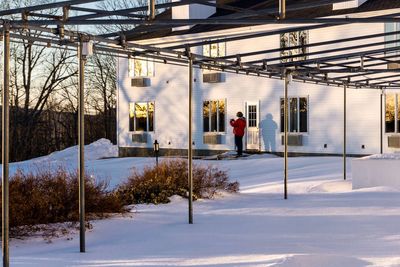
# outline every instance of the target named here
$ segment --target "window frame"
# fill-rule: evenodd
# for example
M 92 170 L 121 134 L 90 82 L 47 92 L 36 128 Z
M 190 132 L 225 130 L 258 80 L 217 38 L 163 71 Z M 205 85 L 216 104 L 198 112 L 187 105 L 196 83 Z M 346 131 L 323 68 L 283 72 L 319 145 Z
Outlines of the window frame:
M 150 59 L 129 58 L 128 58 L 128 76 L 131 78 L 135 78 L 154 77 L 155 75 L 155 61 Z M 146 62 L 146 75 L 136 75 L 135 70 L 136 62 L 140 62 Z M 149 69 L 152 69 L 152 72 L 149 72 Z M 149 68 L 150 63 L 152 66 Z
M 227 100 L 225 99 L 220 99 L 214 100 L 204 99 L 202 102 L 202 130 L 203 134 L 225 134 L 227 130 Z M 217 131 L 211 131 L 212 125 L 212 118 L 210 110 L 210 106 L 213 101 L 217 101 L 217 121 L 216 123 L 217 127 Z M 208 121 L 209 131 L 204 131 L 204 104 L 205 102 L 209 102 L 209 116 Z M 220 104 L 219 106 L 220 101 L 224 103 L 224 109 L 223 109 L 225 117 L 224 120 L 224 128 L 221 132 L 219 128 L 220 124 L 220 119 L 219 110 Z
M 202 54 L 203 56 L 215 58 L 222 57 L 226 56 L 227 52 L 227 47 L 226 42 L 217 42 L 219 41 L 212 43 L 203 45 L 202 48 Z M 212 45 L 217 45 L 217 56 L 212 56 L 212 48 L 211 50 Z M 219 51 L 220 52 L 221 51 L 220 46 L 222 44 L 224 45 L 223 54 L 224 55 L 220 55 Z M 207 48 L 208 46 L 208 51 L 209 51 L 208 55 L 205 55 L 204 51 L 206 46 Z
M 279 35 L 279 40 L 280 48 L 284 48 L 296 46 L 300 46 L 300 39 L 301 33 L 305 33 L 306 36 L 305 41 L 306 39 L 305 45 L 309 44 L 309 32 L 308 30 L 304 30 L 302 31 L 288 32 Z M 306 54 L 309 52 L 309 48 L 307 46 L 304 51 L 302 48 L 284 50 L 280 52 L 280 57 L 291 56 L 295 55 Z M 282 59 L 281 61 L 282 63 L 299 61 L 302 60 L 307 60 L 309 56 L 305 55 L 307 56 L 299 57 L 300 56 L 290 58 Z M 297 39 L 297 43 L 293 44 L 290 42 L 291 38 L 290 38 L 295 32 L 296 34 Z M 284 39 L 287 41 L 287 45 L 281 45 L 284 44 L 286 43 L 281 41 Z
M 309 134 L 310 128 L 309 124 L 310 104 L 309 99 L 309 95 L 305 96 L 288 96 L 288 133 L 295 134 Z M 303 99 L 301 98 L 305 98 L 307 102 L 307 115 L 306 120 L 307 129 L 304 133 L 300 131 L 301 127 L 300 113 L 300 99 Z M 290 120 L 291 122 L 290 107 L 290 99 L 297 99 L 297 113 L 296 117 L 297 121 L 297 127 L 298 131 L 291 131 L 290 127 L 291 125 Z M 284 123 L 284 119 L 283 117 L 283 121 L 281 116 L 282 112 L 281 108 L 281 104 L 282 100 L 284 103 L 284 97 L 281 96 L 279 99 L 280 113 L 280 133 L 284 133 L 284 127 L 283 123 Z
M 129 102 L 128 107 L 129 105 L 129 111 L 128 120 L 129 118 L 128 125 L 128 132 L 133 133 L 151 133 L 155 132 L 155 101 L 132 101 L 134 102 Z M 146 103 L 146 129 L 148 130 L 137 130 L 136 119 L 136 107 L 135 109 L 137 103 Z M 150 103 L 153 103 L 153 112 L 152 123 L 153 127 L 152 131 L 149 130 L 150 126 L 149 106 Z M 133 120 L 133 130 L 131 130 L 131 107 L 132 103 L 134 108 L 133 115 L 134 113 Z
M 383 107 L 384 109 L 383 116 L 384 126 L 383 124 L 384 129 L 383 130 L 385 134 L 400 134 L 400 116 L 399 111 L 400 113 L 400 106 L 399 108 L 400 102 L 400 93 L 385 93 L 384 96 L 384 100 Z M 394 128 L 393 132 L 389 132 L 387 131 L 386 122 L 387 101 L 387 96 L 389 95 L 393 95 L 394 97 Z

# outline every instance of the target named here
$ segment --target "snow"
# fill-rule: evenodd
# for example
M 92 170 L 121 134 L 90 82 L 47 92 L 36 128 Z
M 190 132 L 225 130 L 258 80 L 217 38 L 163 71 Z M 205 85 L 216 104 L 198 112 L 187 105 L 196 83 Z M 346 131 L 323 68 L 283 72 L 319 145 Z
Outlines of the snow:
M 390 153 L 376 154 L 361 158 L 364 159 L 380 159 L 384 160 L 385 159 L 400 160 L 400 153 L 398 152 L 394 152 L 396 153 Z
M 10 254 L 11 266 L 99 266 L 103 267 L 120 266 L 222 266 L 322 267 L 400 266 L 400 232 L 398 226 L 400 218 L 400 191 L 391 188 L 381 187 L 357 190 L 351 190 L 351 158 L 348 159 L 348 181 L 342 179 L 342 157 L 303 157 L 289 158 L 289 198 L 284 201 L 282 193 L 283 159 L 269 155 L 255 155 L 238 160 L 196 160 L 196 164 L 212 164 L 228 171 L 231 179 L 240 181 L 242 191 L 237 194 L 224 194 L 213 200 L 199 200 L 194 203 L 194 224 L 189 226 L 187 215 L 188 207 L 187 200 L 174 196 L 168 205 L 138 205 L 127 215 L 93 222 L 94 228 L 88 231 L 86 237 L 86 253 L 79 253 L 79 234 L 75 233 L 64 237 L 54 238 L 50 244 L 39 238 L 11 241 Z M 154 164 L 154 158 L 112 158 L 87 160 L 87 167 L 98 177 L 104 177 L 106 171 L 112 185 L 120 183 L 133 167 L 140 169 L 147 164 Z M 31 161 L 19 163 L 20 167 L 29 169 Z M 75 163 L 77 159 L 72 156 L 67 159 Z
M 399 162 L 400 158 L 400 153 L 388 153 L 386 154 L 378 154 L 365 157 L 358 159 L 354 159 L 352 163 L 352 177 L 353 183 L 352 185 L 353 189 L 357 189 L 381 186 L 383 186 L 400 189 L 400 178 L 398 174 L 400 173 L 400 166 Z

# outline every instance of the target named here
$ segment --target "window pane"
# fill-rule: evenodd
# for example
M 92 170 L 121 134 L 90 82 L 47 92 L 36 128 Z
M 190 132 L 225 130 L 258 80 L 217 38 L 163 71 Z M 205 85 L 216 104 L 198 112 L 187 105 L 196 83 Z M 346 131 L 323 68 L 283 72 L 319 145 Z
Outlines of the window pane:
M 219 101 L 219 132 L 225 132 L 225 101 Z
M 210 55 L 210 45 L 204 45 L 203 48 L 203 55 L 209 57 Z
M 385 33 L 390 32 L 394 32 L 396 29 L 396 24 L 394 23 L 385 23 Z M 394 35 L 387 35 L 383 38 L 385 38 L 385 42 L 395 40 L 396 36 Z M 385 44 L 385 48 L 388 48 L 396 46 L 396 44 L 395 43 L 391 43 L 389 44 Z
M 307 98 L 300 98 L 300 132 L 307 132 L 308 130 L 308 124 L 307 126 L 308 120 L 307 118 L 308 114 L 308 107 Z
M 149 102 L 148 105 L 148 115 L 149 127 L 149 131 L 154 131 L 154 102 Z
M 210 101 L 211 105 L 211 127 L 210 131 L 212 132 L 216 132 L 217 130 L 217 105 L 218 101 Z
M 223 43 L 219 43 L 218 46 L 218 56 L 221 57 L 225 56 L 226 54 L 226 44 L 224 41 Z
M 395 95 L 397 96 L 397 105 L 396 103 L 397 111 L 397 119 L 396 123 L 397 125 L 397 132 L 400 132 L 400 112 L 399 105 L 400 97 L 399 95 Z
M 249 115 L 248 122 L 249 123 L 248 127 L 257 127 L 257 109 L 256 105 L 252 105 L 248 106 L 248 117 Z
M 386 101 L 385 110 L 386 108 L 385 115 L 385 132 L 388 133 L 393 133 L 395 130 L 395 123 L 394 125 L 395 117 L 395 95 L 393 94 L 387 94 L 386 97 Z
M 154 65 L 155 65 L 154 61 L 148 61 L 147 64 L 148 67 L 146 75 L 145 73 L 144 76 L 148 76 L 150 77 L 154 76 L 154 67 L 155 69 Z
M 203 104 L 203 132 L 209 132 L 210 130 L 209 120 L 210 116 L 209 105 L 209 101 L 204 101 Z
M 299 34 L 299 45 L 307 45 L 308 43 L 308 31 L 300 31 Z M 302 54 L 306 54 L 308 49 L 305 47 L 303 47 L 299 49 L 299 53 Z M 304 56 L 303 56 L 298 58 L 300 60 L 304 60 L 308 57 Z
M 129 58 L 128 61 L 128 73 L 129 77 L 134 77 L 135 75 L 135 60 L 131 58 Z
M 280 110 L 281 110 L 280 114 L 280 118 L 281 132 L 284 132 L 284 100 L 285 99 L 281 98 L 280 103 Z
M 134 103 L 129 103 L 129 131 L 133 131 L 135 130 L 134 127 Z
M 288 33 L 287 35 L 287 33 L 285 34 L 281 34 L 280 37 L 280 48 L 284 48 L 289 47 Z M 286 51 L 281 51 L 281 57 L 288 56 L 290 55 L 290 51 L 288 50 L 284 50 Z M 283 60 L 282 61 L 282 62 L 286 62 L 289 60 L 285 59 Z
M 218 44 L 216 43 L 212 44 L 211 45 L 211 49 L 210 56 L 213 57 L 218 57 Z
M 141 76 L 141 74 L 143 70 L 143 62 L 141 60 L 135 59 L 134 62 L 134 76 L 137 77 Z
M 289 102 L 290 104 L 290 113 L 289 118 L 290 116 L 289 126 L 290 132 L 298 132 L 298 117 L 297 102 L 297 98 L 290 98 Z
M 135 106 L 136 124 L 136 131 L 147 131 L 147 103 L 145 102 L 141 102 L 143 103 L 136 103 Z

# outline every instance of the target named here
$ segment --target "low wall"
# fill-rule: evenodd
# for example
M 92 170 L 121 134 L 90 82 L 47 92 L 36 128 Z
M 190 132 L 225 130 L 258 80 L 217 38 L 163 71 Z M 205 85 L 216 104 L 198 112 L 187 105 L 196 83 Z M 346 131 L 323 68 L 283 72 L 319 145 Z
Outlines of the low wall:
M 372 156 L 358 159 L 353 159 L 352 164 L 352 188 L 355 189 L 382 186 L 400 188 L 400 159 L 391 158 L 377 157 Z

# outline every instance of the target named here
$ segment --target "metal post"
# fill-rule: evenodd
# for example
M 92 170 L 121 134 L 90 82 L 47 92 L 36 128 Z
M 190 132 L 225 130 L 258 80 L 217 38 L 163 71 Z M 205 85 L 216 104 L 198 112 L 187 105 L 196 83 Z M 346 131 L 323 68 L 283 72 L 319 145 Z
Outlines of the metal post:
M 9 265 L 9 86 L 10 78 L 9 80 L 10 68 L 10 27 L 8 23 L 3 24 L 3 31 L 4 59 L 3 63 L 4 73 L 4 84 L 2 94 L 2 244 L 3 266 L 8 267 Z
M 279 0 L 279 19 L 285 19 L 286 17 L 286 0 Z
M 149 20 L 154 20 L 155 16 L 155 0 L 148 0 L 148 8 Z
M 347 124 L 346 114 L 347 112 L 347 85 L 345 84 L 343 85 L 344 91 L 344 99 L 343 97 L 344 103 L 344 118 L 343 124 L 344 122 L 343 129 L 343 176 L 345 181 L 346 179 L 346 169 L 347 171 L 346 164 L 346 159 L 347 155 L 346 148 L 346 141 L 347 128 L 346 130 Z
M 288 96 L 289 74 L 288 70 L 285 70 L 285 74 L 284 81 L 285 85 L 284 86 L 284 199 L 287 199 L 287 188 L 288 168 Z
M 84 157 L 84 75 L 86 56 L 83 55 L 83 43 L 80 39 L 78 51 L 79 67 L 79 93 L 78 122 L 78 132 L 79 154 L 79 177 L 78 175 L 79 183 L 79 208 L 80 230 L 80 252 L 85 252 L 85 180 Z
M 189 84 L 188 107 L 188 112 L 189 116 L 188 127 L 189 134 L 188 143 L 188 173 L 189 195 L 189 224 L 193 224 L 193 189 L 193 183 L 192 160 L 192 121 L 193 123 L 192 115 L 192 105 L 193 83 L 193 60 L 192 55 L 193 54 L 189 53 Z
M 383 90 L 381 90 L 380 99 L 380 154 L 383 154 L 383 98 Z

